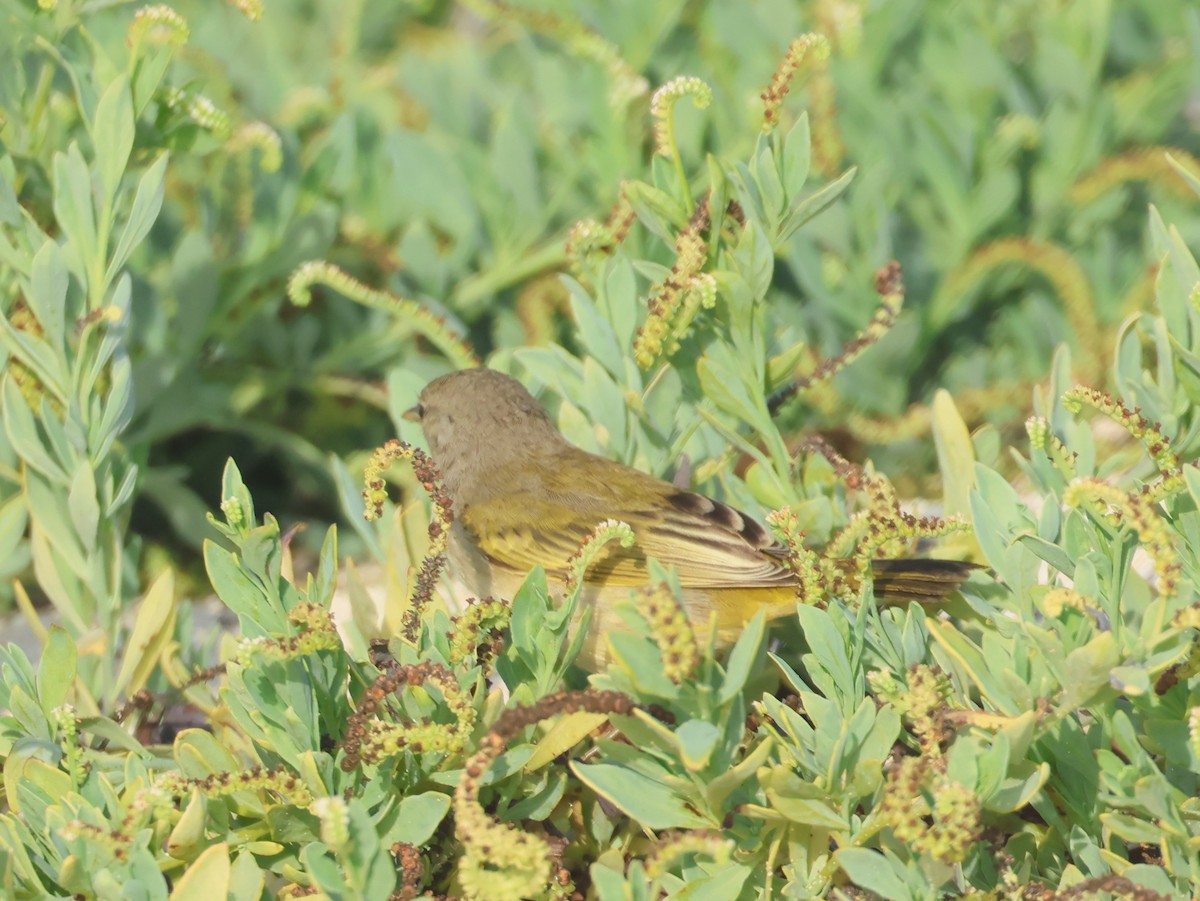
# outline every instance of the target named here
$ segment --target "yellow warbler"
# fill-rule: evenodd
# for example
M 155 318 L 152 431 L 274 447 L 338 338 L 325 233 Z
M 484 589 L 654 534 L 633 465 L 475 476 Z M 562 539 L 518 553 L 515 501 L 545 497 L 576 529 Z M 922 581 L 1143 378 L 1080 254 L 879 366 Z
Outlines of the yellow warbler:
M 530 570 L 538 564 L 561 591 L 570 558 L 601 521 L 618 520 L 631 526 L 636 543 L 630 548 L 612 546 L 585 574 L 582 601 L 596 606 L 594 621 L 579 664 L 594 669 L 607 657 L 602 635 L 618 624 L 614 604 L 648 582 L 648 556 L 676 571 L 686 612 L 701 635 L 715 616 L 719 638 L 731 641 L 759 608 L 777 616 L 794 610 L 796 578 L 786 564 L 786 552 L 757 521 L 727 505 L 572 445 L 558 431 L 543 408 L 517 380 L 487 368 L 457 371 L 428 383 L 406 418 L 420 423 L 453 505 L 454 520 L 449 539 L 450 570 L 476 595 L 511 598 Z M 974 566 L 952 561 L 907 559 L 873 562 L 875 593 L 883 598 L 929 600 L 952 594 Z

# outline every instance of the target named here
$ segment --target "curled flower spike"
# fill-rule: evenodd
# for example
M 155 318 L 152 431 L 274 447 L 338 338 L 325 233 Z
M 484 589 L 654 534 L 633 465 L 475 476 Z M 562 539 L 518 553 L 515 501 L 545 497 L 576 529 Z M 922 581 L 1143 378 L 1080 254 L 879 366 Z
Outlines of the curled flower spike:
M 326 608 L 316 603 L 302 603 L 295 606 L 288 614 L 288 621 L 299 628 L 299 634 L 273 639 L 262 636 L 244 641 L 240 644 L 236 659 L 240 665 L 251 666 L 255 658 L 286 660 L 306 656 L 324 650 L 338 650 L 342 648 L 341 640 L 335 628 L 332 616 Z
M 1130 409 L 1106 392 L 1085 386 L 1077 386 L 1064 394 L 1062 399 L 1063 405 L 1069 412 L 1078 413 L 1085 404 L 1107 415 L 1137 440 L 1142 443 L 1161 474 L 1159 481 L 1145 488 L 1156 500 L 1182 490 L 1184 485 L 1180 462 L 1160 424 L 1151 422 L 1141 414 L 1141 408 Z
M 336 631 L 316 631 L 275 639 L 260 637 L 245 640 L 239 645 L 236 657 L 237 662 L 243 666 L 250 666 L 257 657 L 278 660 L 288 660 L 306 656 L 322 650 L 337 650 L 343 647 Z
M 581 220 L 570 229 L 564 250 L 572 270 L 579 274 L 593 258 L 610 256 L 625 239 L 637 216 L 627 197 L 623 182 L 617 199 L 603 223 L 599 223 L 594 220 Z
M 257 766 L 235 773 L 222 772 L 201 778 L 187 778 L 176 772 L 168 772 L 159 777 L 155 784 L 155 788 L 171 796 L 179 797 L 190 794 L 194 788 L 211 798 L 224 797 L 243 790 L 275 792 L 287 803 L 306 808 L 313 800 L 310 792 L 297 776 L 281 764 L 271 769 Z
M 481 750 L 467 762 L 454 795 L 454 814 L 457 833 L 463 849 L 458 875 L 467 898 L 482 901 L 516 901 L 539 896 L 548 889 L 562 893 L 564 875 L 569 884 L 568 871 L 552 872 L 553 853 L 547 841 L 532 834 L 518 831 L 513 823 L 502 823 L 489 815 L 479 801 L 481 783 L 492 763 L 500 756 L 509 740 L 528 727 L 558 714 L 579 712 L 630 715 L 637 707 L 630 698 L 618 692 L 589 690 L 551 694 L 534 703 L 505 710 L 481 743 Z
M 367 690 L 354 714 L 350 717 L 342 744 L 344 755 L 340 768 L 349 773 L 363 763 L 372 764 L 396 755 L 405 749 L 417 754 L 433 751 L 449 754 L 461 753 L 475 724 L 476 712 L 471 699 L 462 689 L 453 673 L 442 665 L 428 661 L 415 664 L 400 665 L 392 661 Z M 455 716 L 453 723 L 393 723 L 378 719 L 376 715 L 389 696 L 405 687 L 423 687 L 428 683 L 435 684 L 442 693 L 444 706 Z
M 1089 599 L 1073 589 L 1062 587 L 1055 587 L 1044 595 L 1041 602 L 1042 611 L 1046 616 L 1056 618 L 1062 614 L 1067 608 L 1083 611 L 1089 606 Z
M 1200 159 L 1176 147 L 1142 147 L 1103 159 L 1092 170 L 1081 177 L 1071 188 L 1068 194 L 1070 200 L 1082 206 L 1093 202 L 1132 181 L 1145 181 L 1161 187 L 1178 196 L 1190 199 L 1194 196 L 1187 182 L 1170 162 L 1169 157 L 1184 161 L 1195 171 L 1200 171 Z
M 247 524 L 247 516 L 240 500 L 234 496 L 221 501 L 220 508 L 229 527 L 236 531 L 243 531 Z
M 642 369 L 649 369 L 662 356 L 678 345 L 677 335 L 682 335 L 690 323 L 690 318 L 679 327 L 678 318 L 686 296 L 693 291 L 697 291 L 695 306 L 702 306 L 710 292 L 715 304 L 715 282 L 710 286 L 700 278 L 700 271 L 707 260 L 708 246 L 700 234 L 708 222 L 708 206 L 706 200 L 697 209 L 688 225 L 681 231 L 676 241 L 676 260 L 666 279 L 652 290 L 648 304 L 649 312 L 646 320 L 636 333 L 634 344 L 634 359 Z
M 811 153 L 813 170 L 823 176 L 832 177 L 838 172 L 845 154 L 845 148 L 836 123 L 836 100 L 834 80 L 823 65 L 821 70 L 809 87 L 811 124 Z
M 844 344 L 840 353 L 823 361 L 809 374 L 799 378 L 775 392 L 768 400 L 768 410 L 773 417 L 785 403 L 802 391 L 827 381 L 857 358 L 869 347 L 891 330 L 902 308 L 904 299 L 904 289 L 900 264 L 893 260 L 876 272 L 875 289 L 881 298 L 881 304 L 866 327 L 854 338 Z
M 130 834 L 123 829 L 109 829 L 77 819 L 71 819 L 56 831 L 62 838 L 70 842 L 86 837 L 88 841 L 106 849 L 119 862 L 127 859 L 129 848 L 132 842 Z
M 393 856 L 396 860 L 396 867 L 400 877 L 400 890 L 392 896 L 403 901 L 407 901 L 418 897 L 422 880 L 425 874 L 425 867 L 421 858 L 420 849 L 413 844 L 402 842 L 396 842 L 390 849 Z
M 258 149 L 260 156 L 260 169 L 267 174 L 278 171 L 282 164 L 282 146 L 280 137 L 274 129 L 262 122 L 251 122 L 241 126 L 228 143 L 228 149 L 235 152 L 252 149 Z
M 129 29 L 128 37 L 129 45 L 135 49 L 144 43 L 159 45 L 181 46 L 189 40 L 189 30 L 186 20 L 172 8 L 163 4 L 143 6 L 135 13 Z
M 788 548 L 787 564 L 797 577 L 797 600 L 806 603 L 811 603 L 820 597 L 822 576 L 819 557 L 803 545 L 804 533 L 799 527 L 799 516 L 788 506 L 767 514 L 764 521 L 772 534 Z
M 51 718 L 57 728 L 64 757 L 63 763 L 73 785 L 77 788 L 82 785 L 87 774 L 88 765 L 84 759 L 84 749 L 79 739 L 79 722 L 73 705 L 65 704 L 52 711 Z
M 949 780 L 930 759 L 920 756 L 901 758 L 889 773 L 877 812 L 882 824 L 891 827 L 897 838 L 920 853 L 928 855 L 946 864 L 960 863 L 976 840 L 982 828 L 980 802 L 973 792 L 959 783 Z
M 685 95 L 691 95 L 695 108 L 706 109 L 712 100 L 712 91 L 708 84 L 696 77 L 678 77 L 660 87 L 652 97 L 650 110 L 654 123 L 655 153 L 668 157 L 672 160 L 683 196 L 686 201 L 689 214 L 692 209 L 692 199 L 687 177 L 675 138 L 674 107 L 678 100 Z
M 349 817 L 349 809 L 344 799 L 339 796 L 326 796 L 314 800 L 308 808 L 320 820 L 320 839 L 335 852 L 343 850 L 350 842 Z
M 613 81 L 609 102 L 615 108 L 620 108 L 645 93 L 648 86 L 647 80 L 630 67 L 613 44 L 580 22 L 559 13 L 533 9 L 510 3 L 505 0 L 465 0 L 466 5 L 484 18 L 516 22 L 531 30 L 548 36 L 561 42 L 571 54 L 598 62 L 609 74 Z
M 682 76 L 671 80 L 657 89 L 651 99 L 650 112 L 654 122 L 655 153 L 665 156 L 678 156 L 674 134 L 673 111 L 675 104 L 685 96 L 691 96 L 694 106 L 698 109 L 705 109 L 712 103 L 712 88 L 701 79 L 691 76 Z
M 873 671 L 868 676 L 868 682 L 877 696 L 894 709 L 911 725 L 913 733 L 919 741 L 922 755 L 931 758 L 941 756 L 940 744 L 943 738 L 942 716 L 953 688 L 948 678 L 941 670 L 924 664 L 918 664 L 911 667 L 902 684 L 892 673 L 885 671 Z
M 1040 450 L 1048 456 L 1054 465 L 1066 478 L 1071 479 L 1077 475 L 1077 454 L 1069 449 L 1052 431 L 1048 420 L 1043 417 L 1034 416 L 1026 420 L 1026 430 L 1030 440 L 1031 447 Z
M 902 510 L 894 490 L 887 479 L 847 460 L 823 439 L 818 436 L 807 439 L 801 446 L 801 450 L 820 454 L 830 462 L 836 474 L 845 481 L 847 488 L 864 491 L 870 500 L 867 509 L 852 516 L 847 526 L 827 543 L 818 562 L 822 573 L 818 584 L 827 594 L 838 596 L 850 595 L 860 591 L 872 569 L 872 561 L 881 547 L 894 544 L 904 547 L 916 539 L 937 537 L 968 529 L 970 525 L 961 517 L 917 517 Z
M 851 55 L 856 52 L 861 42 L 862 32 L 863 3 L 859 0 L 819 0 L 814 11 L 822 33 L 828 35 L 832 46 Z
M 248 19 L 255 22 L 261 20 L 264 12 L 264 5 L 262 0 L 229 0 L 230 5 L 236 8 Z
M 650 624 L 652 637 L 662 653 L 663 673 L 676 685 L 694 676 L 700 653 L 695 634 L 687 614 L 679 600 L 664 581 L 646 588 L 639 593 L 637 608 Z
M 198 94 L 192 94 L 176 88 L 171 88 L 166 92 L 165 99 L 166 106 L 173 111 L 184 115 L 199 127 L 222 138 L 230 132 L 230 122 L 228 115 L 222 111 L 206 96 Z
M 961 516 L 939 517 L 932 516 L 918 517 L 903 510 L 892 486 L 883 476 L 862 471 L 857 482 L 869 499 L 868 509 L 852 516 L 848 525 L 830 541 L 825 550 L 827 557 L 836 558 L 852 555 L 857 582 L 860 586 L 871 569 L 872 561 L 881 549 L 893 544 L 901 549 L 917 539 L 940 537 L 971 528 Z M 851 588 L 844 571 L 834 567 L 827 575 L 838 594 Z
M 314 284 L 322 284 L 365 306 L 403 317 L 414 329 L 438 348 L 456 368 L 474 368 L 481 364 L 464 339 L 450 330 L 443 318 L 437 316 L 415 301 L 370 288 L 350 276 L 338 267 L 324 261 L 311 261 L 300 265 L 288 280 L 287 295 L 296 306 L 305 307 L 311 302 L 311 289 Z
M 1070 507 L 1086 507 L 1101 516 L 1114 526 L 1128 526 L 1136 531 L 1140 541 L 1153 560 L 1160 593 L 1165 596 L 1173 595 L 1178 587 L 1178 578 L 1183 566 L 1172 543 L 1172 534 L 1158 514 L 1157 504 L 1144 491 L 1124 492 L 1099 478 L 1080 478 L 1068 485 L 1062 501 Z
M 961 863 L 973 845 L 982 829 L 980 800 L 972 790 L 960 783 L 943 779 L 933 789 L 932 825 L 924 837 L 916 843 L 916 849 L 948 864 Z
M 416 578 L 412 583 L 401 625 L 403 634 L 411 642 L 417 642 L 421 611 L 431 597 L 446 560 L 446 550 L 449 531 L 453 518 L 452 503 L 442 484 L 441 476 L 435 464 L 424 452 L 396 439 L 391 439 L 383 447 L 378 449 L 365 467 L 363 499 L 365 507 L 364 518 L 374 520 L 380 516 L 386 495 L 386 485 L 382 477 L 382 471 L 395 460 L 408 459 L 412 461 L 414 473 L 431 499 L 433 508 L 428 529 L 429 546 Z
M 763 118 L 763 131 L 769 133 L 778 125 L 780 107 L 790 88 L 793 77 L 798 70 L 807 63 L 813 67 L 823 66 L 830 54 L 830 44 L 824 36 L 817 34 L 805 34 L 793 40 L 780 64 L 773 75 L 770 83 L 761 95 L 764 109 Z
M 1081 368 L 1088 375 L 1100 369 L 1100 350 L 1104 341 L 1097 317 L 1094 296 L 1085 272 L 1073 256 L 1061 247 L 1023 237 L 999 239 L 974 251 L 969 259 L 946 277 L 934 302 L 934 309 L 950 310 L 955 302 L 948 299 L 965 297 L 997 268 L 1010 264 L 1021 264 L 1044 278 L 1056 292 L 1076 338 Z
M 568 596 L 582 583 L 588 568 L 607 553 L 606 546 L 615 539 L 623 549 L 632 547 L 635 541 L 635 535 L 629 524 L 616 520 L 607 520 L 600 523 L 567 561 L 565 586 Z
M 502 601 L 490 597 L 475 601 L 469 601 L 466 610 L 453 620 L 453 630 L 449 635 L 451 664 L 457 666 L 472 654 L 480 665 L 485 665 L 498 654 L 502 646 L 503 631 L 508 625 L 512 615 L 511 606 Z

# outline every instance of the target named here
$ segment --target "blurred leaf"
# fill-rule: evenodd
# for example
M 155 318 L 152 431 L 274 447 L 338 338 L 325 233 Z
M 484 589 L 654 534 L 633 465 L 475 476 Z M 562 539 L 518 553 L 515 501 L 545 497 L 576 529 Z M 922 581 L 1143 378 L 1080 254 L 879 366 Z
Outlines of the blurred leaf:
M 115 196 L 130 155 L 134 140 L 134 117 L 129 85 L 124 77 L 118 76 L 108 86 L 101 97 L 96 108 L 92 129 L 92 136 L 101 183 L 106 203 L 110 203 Z
M 542 768 L 553 761 L 562 754 L 568 751 L 607 721 L 607 715 L 590 713 L 580 711 L 558 718 L 547 733 L 536 742 L 536 749 L 525 765 L 526 772 Z
M 610 764 L 584 764 L 572 760 L 570 768 L 587 786 L 645 827 L 650 829 L 693 828 L 712 828 L 716 825 L 693 812 L 685 800 L 667 785 L 626 767 Z
M 163 200 L 168 156 L 164 154 L 156 159 L 144 173 L 139 181 L 131 210 L 115 247 L 105 275 L 106 282 L 111 282 L 127 261 L 131 253 L 146 237 L 159 214 Z
M 846 847 L 834 851 L 834 860 L 854 885 L 895 901 L 903 901 L 914 897 L 905 882 L 895 870 L 891 862 L 877 851 L 860 848 Z
M 218 843 L 208 848 L 193 862 L 176 882 L 170 896 L 171 901 L 205 901 L 228 896 L 230 888 L 231 869 L 228 844 Z
M 172 637 L 175 612 L 174 572 L 168 568 L 154 581 L 141 602 L 125 650 L 121 665 L 113 685 L 113 696 L 123 692 L 131 696 L 143 687 L 157 664 L 163 649 Z
M 47 717 L 56 709 L 65 703 L 76 676 L 77 652 L 75 642 L 63 628 L 57 625 L 50 625 L 38 668 L 37 679 L 38 695 L 43 711 Z

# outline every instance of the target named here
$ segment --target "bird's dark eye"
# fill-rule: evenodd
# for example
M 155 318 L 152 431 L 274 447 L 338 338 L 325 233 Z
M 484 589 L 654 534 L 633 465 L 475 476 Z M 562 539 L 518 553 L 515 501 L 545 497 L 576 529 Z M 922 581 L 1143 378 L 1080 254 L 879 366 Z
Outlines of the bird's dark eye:
M 415 408 L 417 417 L 419 418 L 423 418 L 425 414 L 425 409 L 423 404 L 418 403 Z

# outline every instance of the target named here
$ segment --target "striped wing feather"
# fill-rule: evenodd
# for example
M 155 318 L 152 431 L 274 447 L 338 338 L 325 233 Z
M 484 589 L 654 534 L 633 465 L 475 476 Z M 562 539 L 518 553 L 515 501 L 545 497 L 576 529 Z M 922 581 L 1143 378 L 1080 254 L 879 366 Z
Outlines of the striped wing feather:
M 588 581 L 620 586 L 645 584 L 647 556 L 675 569 L 682 586 L 699 588 L 777 586 L 791 584 L 794 578 L 783 564 L 783 552 L 761 524 L 728 506 L 604 458 L 571 447 L 546 459 L 531 481 L 527 466 L 522 473 L 497 471 L 488 497 L 466 505 L 460 514 L 463 525 L 493 564 L 522 574 L 538 564 L 551 574 L 563 575 L 569 559 L 597 525 L 608 519 L 624 521 L 632 527 L 637 542 L 629 549 L 610 544 L 606 555 L 589 570 Z

